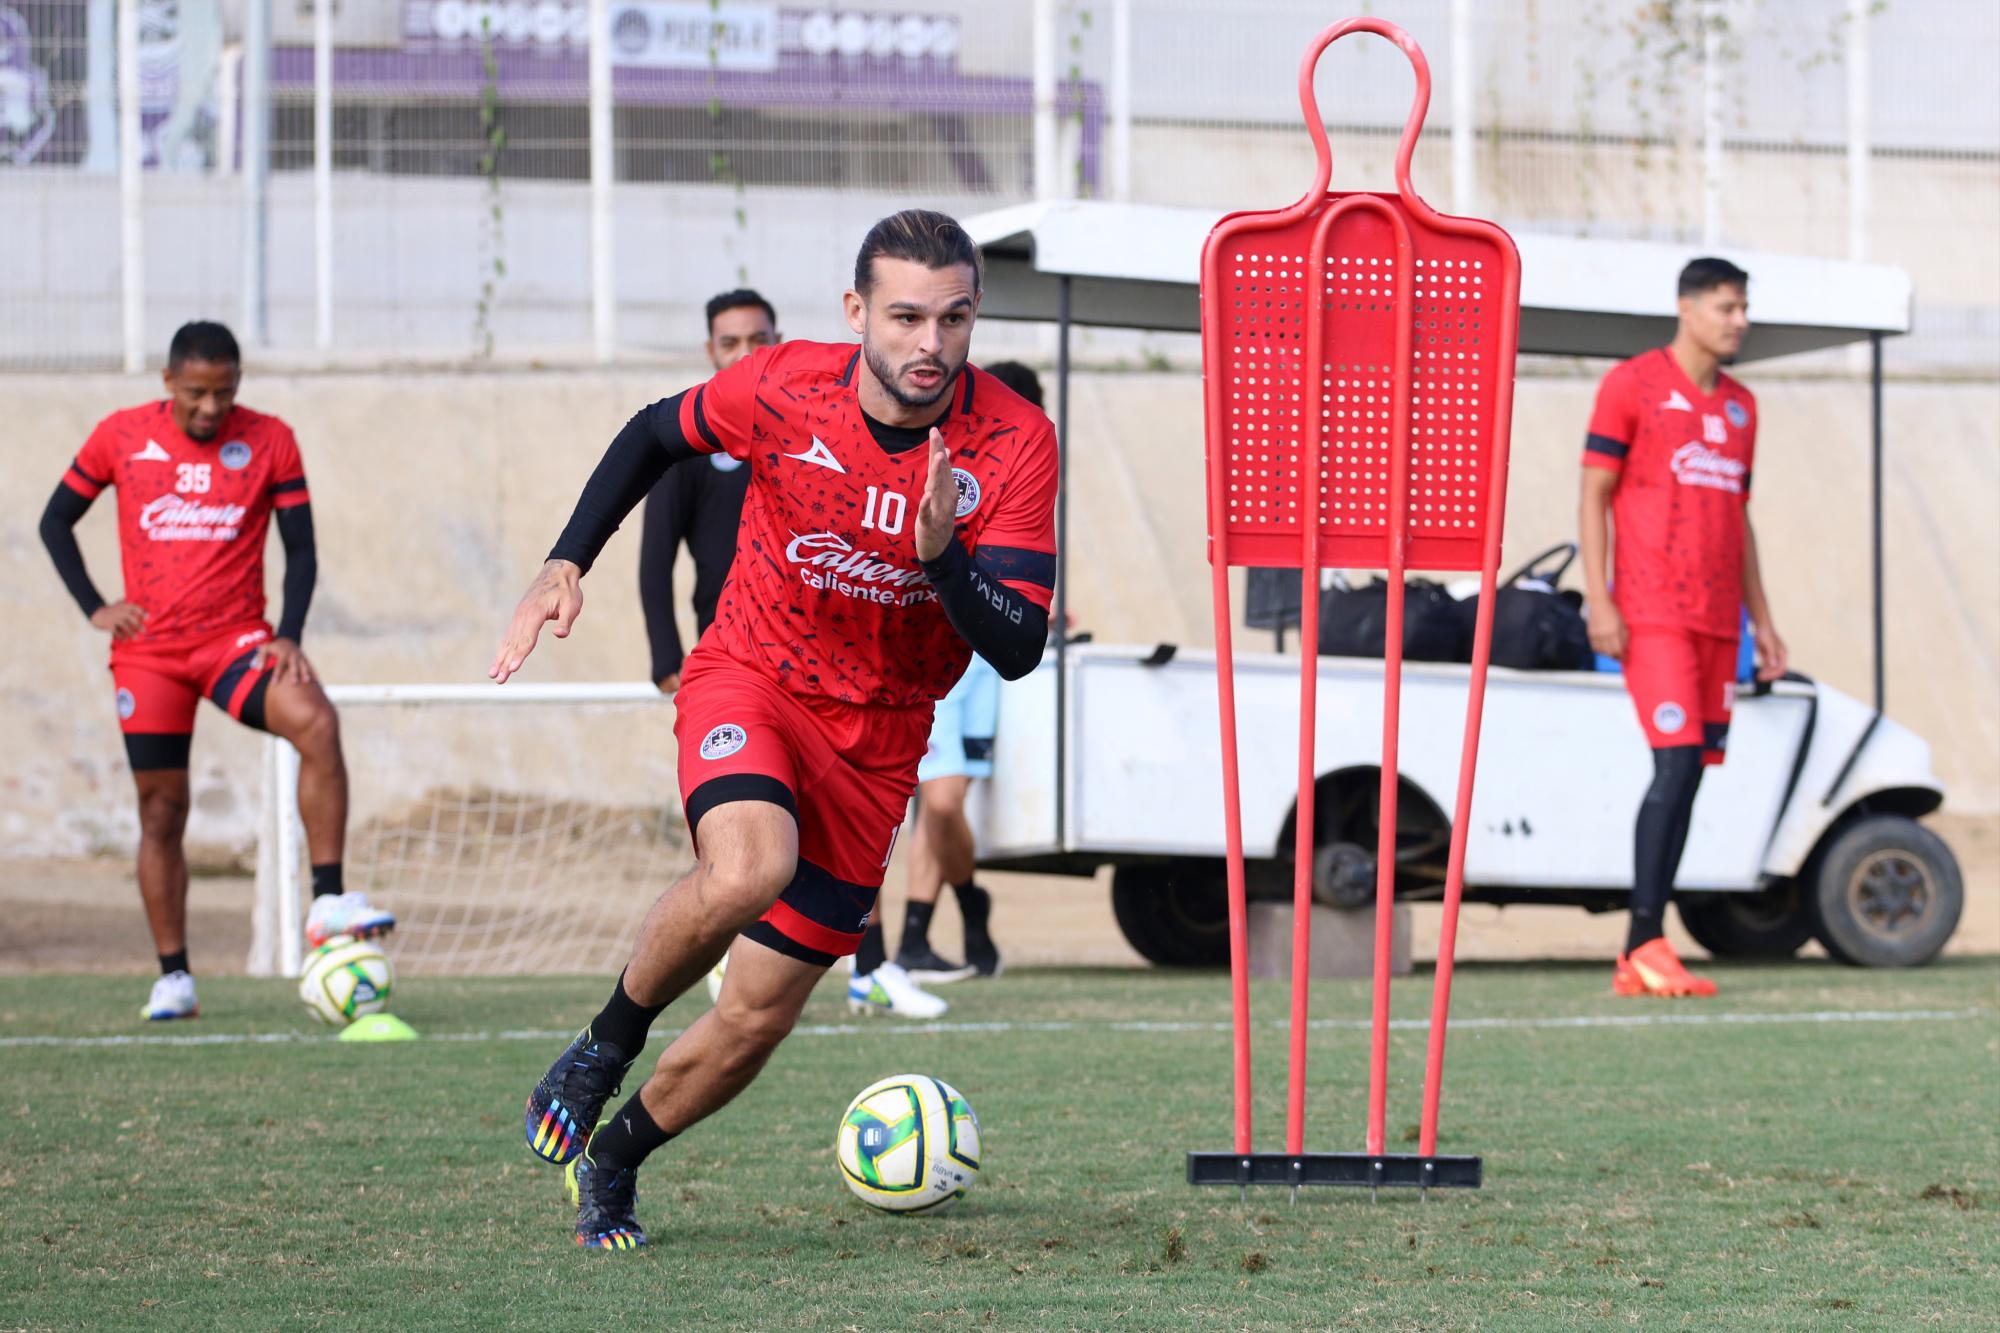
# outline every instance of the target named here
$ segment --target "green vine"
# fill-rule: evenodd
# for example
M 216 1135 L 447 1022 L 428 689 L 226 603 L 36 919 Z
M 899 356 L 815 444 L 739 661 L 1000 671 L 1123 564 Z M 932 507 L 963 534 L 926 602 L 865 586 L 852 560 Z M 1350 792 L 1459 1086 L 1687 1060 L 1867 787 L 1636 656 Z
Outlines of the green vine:
M 739 240 L 748 235 L 746 186 L 722 144 L 722 104 L 719 94 L 720 43 L 722 30 L 721 0 L 709 0 L 711 15 L 708 46 L 709 90 L 707 109 L 710 122 L 712 148 L 708 159 L 713 182 L 731 186 L 735 196 L 733 214 Z M 747 267 L 742 261 L 740 249 L 736 266 L 736 281 L 739 286 L 747 286 L 749 281 Z
M 508 139 L 500 122 L 498 68 L 492 32 L 492 17 L 490 11 L 481 18 L 480 52 L 482 71 L 479 111 L 482 150 L 478 166 L 486 187 L 486 205 L 481 222 L 482 280 L 476 310 L 474 333 L 479 355 L 490 360 L 494 349 L 493 319 L 499 282 L 505 277 L 503 204 L 501 192 L 500 158 Z
M 1073 8 L 1075 23 L 1068 35 L 1067 102 L 1058 123 L 1073 122 L 1079 149 L 1074 156 L 1073 173 L 1074 197 L 1081 199 L 1090 197 L 1091 190 L 1084 173 L 1084 156 L 1081 150 L 1084 128 L 1084 90 L 1082 57 L 1085 33 L 1092 28 L 1093 11 L 1085 4 Z

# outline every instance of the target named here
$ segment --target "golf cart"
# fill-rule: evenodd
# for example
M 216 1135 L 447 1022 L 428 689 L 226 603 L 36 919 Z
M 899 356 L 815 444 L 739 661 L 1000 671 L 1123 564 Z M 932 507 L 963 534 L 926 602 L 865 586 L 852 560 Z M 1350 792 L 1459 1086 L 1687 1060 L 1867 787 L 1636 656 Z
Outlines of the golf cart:
M 1877 967 L 1923 963 L 1943 948 L 1961 913 L 1963 885 L 1951 850 L 1917 821 L 1944 801 L 1925 741 L 1883 715 L 1881 566 L 1882 338 L 1909 329 L 1910 283 L 1900 269 L 1778 255 L 1737 254 L 1757 278 L 1758 319 L 1740 359 L 1749 361 L 1867 341 L 1873 353 L 1873 704 L 1795 674 L 1738 698 L 1727 763 L 1703 783 L 1676 895 L 1687 930 L 1716 956 L 1787 956 L 1815 937 L 1840 961 Z M 1070 642 L 1062 629 L 1039 670 L 1006 690 L 995 750 L 1006 757 L 971 808 L 982 866 L 1089 876 L 1109 864 L 1115 917 L 1135 950 L 1158 965 L 1214 966 L 1227 962 L 1224 833 L 1213 655 L 1201 650 Z M 1614 673 L 1492 670 L 1464 875 L 1466 901 L 1621 909 L 1630 892 L 1632 820 L 1651 776 L 1646 748 L 1621 681 Z M 1207 211 L 1068 201 L 1022 206 L 967 220 L 988 264 L 981 317 L 1053 321 L 1059 330 L 1055 418 L 1067 443 L 1070 328 L 1074 324 L 1195 332 L 1200 244 L 1218 216 Z M 1522 353 L 1621 358 L 1668 341 L 1681 247 L 1522 235 Z M 1373 659 L 1320 658 L 1314 895 L 1336 908 L 1373 902 L 1383 663 Z M 1399 898 L 1416 901 L 1442 896 L 1469 667 L 1413 662 L 1405 666 L 1396 862 Z M 1290 896 L 1297 718 L 1296 657 L 1236 653 L 1244 841 L 1251 897 Z M 1053 624 L 1067 625 L 1060 578 Z

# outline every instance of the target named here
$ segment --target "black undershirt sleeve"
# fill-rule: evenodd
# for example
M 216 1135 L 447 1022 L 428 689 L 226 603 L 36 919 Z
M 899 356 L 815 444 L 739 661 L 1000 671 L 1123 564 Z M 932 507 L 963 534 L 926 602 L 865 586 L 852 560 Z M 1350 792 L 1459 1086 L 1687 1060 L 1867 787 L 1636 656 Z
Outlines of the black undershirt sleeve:
M 674 611 L 674 566 L 680 544 L 688 526 L 687 472 L 671 469 L 649 492 L 643 508 L 639 580 L 641 607 L 649 642 L 652 680 L 656 683 L 681 671 L 684 655 Z
M 669 466 L 696 457 L 700 452 L 684 438 L 679 425 L 680 394 L 656 402 L 636 413 L 613 441 L 586 484 L 569 521 L 548 558 L 567 560 L 586 572 L 629 512 L 641 503 Z
M 286 560 L 282 589 L 283 595 L 281 614 L 275 637 L 298 643 L 302 640 L 303 627 L 316 582 L 316 543 L 310 502 L 276 511 L 276 521 Z
M 64 484 L 58 483 L 40 519 L 39 533 L 64 584 L 87 619 L 106 604 L 87 572 L 73 528 L 88 510 L 92 502 Z
M 1007 680 L 1017 680 L 1029 674 L 1040 662 L 1048 634 L 1048 612 L 1007 586 L 954 538 L 937 559 L 922 562 L 922 569 L 936 592 L 945 614 L 959 634 Z

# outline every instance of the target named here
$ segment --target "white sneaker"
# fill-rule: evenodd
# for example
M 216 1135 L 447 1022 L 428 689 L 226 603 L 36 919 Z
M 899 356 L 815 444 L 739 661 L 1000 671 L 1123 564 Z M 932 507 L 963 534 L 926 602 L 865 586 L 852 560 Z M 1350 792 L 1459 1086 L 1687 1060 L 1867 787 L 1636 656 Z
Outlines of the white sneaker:
M 365 939 L 384 934 L 394 928 L 396 920 L 392 913 L 371 906 L 361 891 L 347 891 L 340 894 L 321 895 L 312 900 L 304 934 L 309 948 L 317 948 L 335 936 L 344 935 Z
M 159 977 L 153 984 L 148 1001 L 141 1011 L 141 1017 L 155 1022 L 196 1017 L 199 1013 L 194 980 L 186 970 L 178 970 Z
M 924 991 L 913 982 L 903 968 L 892 962 L 885 962 L 872 973 L 853 976 L 848 987 L 848 1007 L 852 1012 L 926 1020 L 941 1017 L 949 1008 L 945 1001 Z

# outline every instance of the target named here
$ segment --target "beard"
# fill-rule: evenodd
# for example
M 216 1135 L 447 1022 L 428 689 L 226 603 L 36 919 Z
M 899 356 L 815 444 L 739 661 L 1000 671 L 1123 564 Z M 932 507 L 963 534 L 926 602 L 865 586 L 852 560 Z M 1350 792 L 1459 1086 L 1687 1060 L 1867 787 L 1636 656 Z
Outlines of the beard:
M 886 358 L 864 337 L 862 349 L 870 371 L 891 399 L 903 408 L 910 409 L 933 406 L 950 392 L 964 364 L 963 359 L 955 366 L 941 360 L 928 358 L 908 363 L 899 371 L 891 366 Z M 925 367 L 940 370 L 941 378 L 937 388 L 927 394 L 914 394 L 904 389 L 899 382 L 899 374 Z

